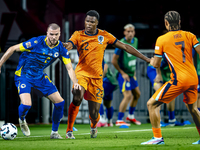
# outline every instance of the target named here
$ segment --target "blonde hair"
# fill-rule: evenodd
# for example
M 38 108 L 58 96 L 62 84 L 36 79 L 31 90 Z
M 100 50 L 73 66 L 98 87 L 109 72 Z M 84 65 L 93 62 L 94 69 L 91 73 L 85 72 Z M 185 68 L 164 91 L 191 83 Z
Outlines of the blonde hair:
M 127 24 L 124 26 L 124 30 L 126 30 L 127 28 L 131 28 L 130 27 L 135 29 L 135 26 L 131 24 Z

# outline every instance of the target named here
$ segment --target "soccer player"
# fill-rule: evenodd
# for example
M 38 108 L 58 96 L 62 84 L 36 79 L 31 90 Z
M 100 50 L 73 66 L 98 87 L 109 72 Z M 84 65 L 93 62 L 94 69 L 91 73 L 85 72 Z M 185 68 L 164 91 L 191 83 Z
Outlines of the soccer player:
M 0 61 L 0 71 L 3 64 L 14 52 L 22 52 L 19 61 L 15 75 L 15 84 L 18 89 L 19 96 L 21 101 L 21 103 L 18 109 L 19 115 L 19 121 L 20 127 L 22 131 L 25 136 L 30 136 L 30 131 L 27 124 L 25 117 L 32 105 L 30 92 L 32 88 L 39 90 L 44 96 L 54 103 L 54 108 L 52 118 L 52 131 L 50 137 L 52 139 L 63 139 L 58 133 L 58 129 L 61 119 L 63 115 L 64 103 L 64 99 L 60 95 L 56 87 L 49 78 L 47 74 L 43 73 L 43 71 L 46 67 L 50 65 L 58 58 L 62 60 L 65 65 L 71 79 L 74 85 L 74 89 L 81 89 L 80 85 L 77 83 L 77 79 L 74 71 L 72 67 L 71 61 L 67 50 L 59 40 L 60 34 L 60 28 L 57 24 L 53 23 L 48 26 L 48 27 L 46 36 L 41 36 L 32 38 L 27 41 L 10 47 L 2 57 Z
M 73 90 L 74 97 L 73 95 L 73 100 L 69 107 L 68 118 L 68 124 L 66 132 L 66 138 L 75 139 L 72 132 L 73 125 L 79 110 L 79 107 L 82 101 L 83 97 L 88 101 L 89 112 L 89 116 L 91 123 L 91 129 L 90 133 L 92 138 L 97 138 L 97 129 L 96 125 L 100 118 L 99 111 L 103 96 L 103 73 L 102 64 L 105 50 L 107 45 L 111 44 L 132 54 L 148 62 L 151 60 L 145 56 L 131 46 L 123 43 L 119 41 L 111 34 L 104 30 L 97 29 L 97 27 L 99 20 L 99 16 L 98 12 L 94 10 L 91 10 L 86 13 L 85 24 L 85 30 L 79 31 L 75 31 L 67 43 L 64 44 L 68 50 L 72 49 L 76 44 L 79 57 L 79 61 L 75 70 L 76 75 L 78 80 L 78 82 L 81 86 L 81 90 Z
M 104 61 L 105 65 L 104 63 L 103 82 L 103 87 L 104 91 L 103 102 L 106 108 L 106 118 L 107 116 L 106 122 L 103 118 L 102 120 L 103 117 L 102 117 L 104 113 L 103 104 L 101 104 L 99 112 L 100 114 L 100 119 L 98 123 L 97 122 L 97 127 L 113 127 L 112 119 L 114 110 L 112 105 L 111 105 L 113 97 L 113 93 L 118 87 L 118 82 L 115 75 L 112 72 L 109 68 L 106 62 Z
M 147 144 L 158 144 L 156 145 L 164 144 L 164 140 L 161 133 L 160 122 L 160 115 L 158 107 L 162 104 L 171 102 L 175 98 L 183 92 L 184 97 L 183 101 L 191 114 L 196 125 L 199 134 L 200 136 L 200 113 L 197 108 L 197 91 L 198 79 L 195 67 L 194 68 L 192 57 L 192 47 L 194 47 L 196 51 L 200 54 L 200 44 L 195 35 L 189 32 L 184 31 L 180 30 L 180 23 L 181 21 L 179 13 L 175 11 L 170 11 L 165 14 L 164 18 L 165 26 L 169 32 L 159 37 L 156 42 L 155 49 L 155 54 L 153 58 L 152 57 L 150 63 L 154 68 L 159 68 L 161 63 L 162 55 L 164 54 L 167 60 L 170 67 L 171 72 L 171 80 L 165 83 L 162 87 L 157 90 L 147 103 L 148 111 L 149 111 L 150 121 L 152 125 L 153 135 L 154 135 L 152 139 L 146 142 L 140 143 L 144 145 Z M 199 141 L 192 144 L 200 144 L 200 139 Z
M 113 56 L 112 62 L 114 66 L 117 70 L 118 71 L 117 76 L 118 81 L 120 89 L 124 96 L 121 102 L 119 107 L 118 118 L 115 125 L 118 126 L 125 125 L 130 126 L 130 124 L 123 121 L 124 113 L 126 110 L 128 104 L 130 101 L 129 113 L 128 117 L 125 119 L 137 125 L 141 125 L 141 122 L 137 121 L 134 116 L 135 107 L 136 107 L 138 100 L 140 96 L 140 91 L 138 85 L 138 83 L 135 76 L 136 64 L 136 56 L 134 56 L 119 48 L 115 48 L 115 52 Z M 124 26 L 124 33 L 125 37 L 120 40 L 121 42 L 132 46 L 137 49 L 138 45 L 138 40 L 135 36 L 135 28 L 132 24 L 128 24 Z

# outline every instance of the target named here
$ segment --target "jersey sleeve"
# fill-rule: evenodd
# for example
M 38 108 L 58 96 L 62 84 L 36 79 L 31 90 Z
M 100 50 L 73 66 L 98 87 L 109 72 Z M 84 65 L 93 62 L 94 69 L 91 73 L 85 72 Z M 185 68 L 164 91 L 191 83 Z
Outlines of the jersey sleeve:
M 20 51 L 22 52 L 26 51 L 30 52 L 32 48 L 33 49 L 38 43 L 38 41 L 37 37 L 34 37 L 30 39 L 29 40 L 22 43 L 20 43 Z
M 115 44 L 117 42 L 117 38 L 110 33 L 107 32 L 107 37 L 109 40 L 108 39 L 108 44 Z
M 71 61 L 68 50 L 62 45 L 61 48 L 61 55 L 60 59 L 62 60 L 65 65 L 66 65 L 70 63 L 71 63 Z
M 122 50 L 118 48 L 115 48 L 115 52 L 113 52 L 117 55 L 120 55 Z
M 163 46 L 161 45 L 163 45 L 161 40 L 159 37 L 156 42 L 154 54 L 156 55 L 154 56 L 161 57 L 162 57 L 163 53 Z
M 200 46 L 200 44 L 195 35 L 191 33 L 192 41 L 193 47 L 196 48 L 199 44 Z
M 69 42 L 71 42 L 73 46 L 74 46 L 78 44 L 78 38 L 79 36 L 78 31 L 75 31 L 72 35 L 68 41 Z

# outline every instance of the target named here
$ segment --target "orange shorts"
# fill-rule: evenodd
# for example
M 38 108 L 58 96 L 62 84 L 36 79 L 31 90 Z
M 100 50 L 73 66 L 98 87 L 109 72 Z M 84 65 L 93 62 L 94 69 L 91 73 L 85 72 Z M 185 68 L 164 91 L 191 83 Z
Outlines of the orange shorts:
M 156 91 L 152 97 L 157 101 L 163 102 L 164 103 L 168 103 L 175 99 L 176 97 L 182 93 L 183 93 L 184 99 L 183 97 L 183 102 L 187 103 L 188 104 L 192 104 L 197 101 L 197 96 L 198 92 L 197 89 L 197 85 L 185 85 L 178 83 L 177 85 L 173 85 L 171 80 L 167 82 L 164 85 Z
M 87 100 L 93 101 L 101 104 L 102 103 L 103 95 L 103 79 L 101 78 L 92 78 L 76 74 L 76 76 L 78 80 L 78 84 L 82 86 L 85 90 L 84 99 Z

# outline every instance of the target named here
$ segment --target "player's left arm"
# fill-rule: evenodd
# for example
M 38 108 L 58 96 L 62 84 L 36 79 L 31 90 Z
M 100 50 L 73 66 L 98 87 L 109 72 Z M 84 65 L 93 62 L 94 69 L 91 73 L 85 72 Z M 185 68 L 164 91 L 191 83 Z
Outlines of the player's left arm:
M 71 80 L 72 80 L 72 81 L 74 85 L 74 89 L 78 89 L 81 90 L 81 87 L 78 83 L 78 81 L 76 77 L 75 72 L 72 66 L 72 65 L 71 61 L 70 63 L 66 64 L 65 65 Z
M 127 44 L 125 44 L 121 42 L 118 40 L 117 41 L 114 45 L 116 47 L 120 49 L 122 49 L 131 54 L 139 58 L 144 60 L 145 61 L 149 63 L 150 62 L 150 58 L 147 57 L 141 53 L 133 47 Z

